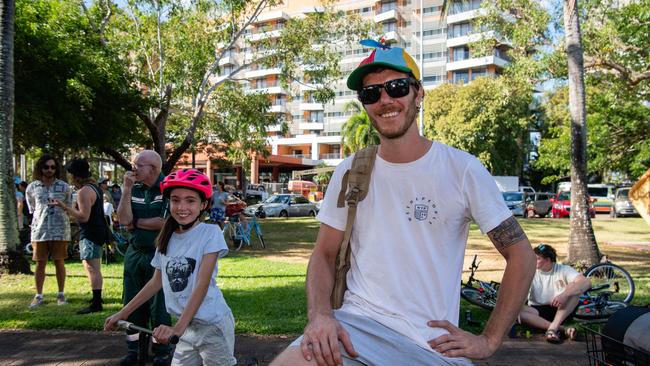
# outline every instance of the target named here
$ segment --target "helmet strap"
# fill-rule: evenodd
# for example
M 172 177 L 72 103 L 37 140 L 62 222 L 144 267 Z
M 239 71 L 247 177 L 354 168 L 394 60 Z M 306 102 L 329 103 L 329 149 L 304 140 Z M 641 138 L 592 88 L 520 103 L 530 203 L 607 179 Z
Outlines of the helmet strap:
M 198 220 L 201 215 L 197 215 L 197 216 L 193 221 L 189 223 L 184 225 L 179 223 L 179 227 L 184 231 L 188 230 L 194 226 L 194 225 Z

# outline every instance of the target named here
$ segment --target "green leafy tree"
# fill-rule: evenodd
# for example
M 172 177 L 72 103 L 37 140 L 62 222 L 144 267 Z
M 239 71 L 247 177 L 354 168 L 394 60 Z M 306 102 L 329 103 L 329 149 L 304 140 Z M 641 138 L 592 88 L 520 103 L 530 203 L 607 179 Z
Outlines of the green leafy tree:
M 354 113 L 342 126 L 341 131 L 342 143 L 346 154 L 352 153 L 371 145 L 378 145 L 380 141 L 378 132 L 374 127 L 366 111 L 360 103 L 356 101 L 352 101 L 345 104 L 344 109 L 344 113 Z
M 220 2 L 208 1 L 160 1 L 130 0 L 123 11 L 107 0 L 101 0 L 108 6 L 95 8 L 103 10 L 103 15 L 94 19 L 112 19 L 105 28 L 94 26 L 112 47 L 120 50 L 123 58 L 137 74 L 139 90 L 153 101 L 150 108 L 134 111 L 148 129 L 155 150 L 167 157 L 163 170 L 169 171 L 185 151 L 192 146 L 204 115 L 209 112 L 210 100 L 223 98 L 216 91 L 225 83 L 244 79 L 244 71 L 255 64 L 265 68 L 276 67 L 281 69 L 280 81 L 286 88 L 293 81 L 308 82 L 320 86 L 314 93 L 317 100 L 323 102 L 334 98 L 333 85 L 341 76 L 338 65 L 342 47 L 363 37 L 371 26 L 359 17 L 334 10 L 326 5 L 323 10 L 308 13 L 302 18 L 293 18 L 285 21 L 278 38 L 260 32 L 258 36 L 247 36 L 247 32 L 257 21 L 260 14 L 278 4 L 277 0 L 233 0 Z M 231 49 L 251 50 L 235 68 L 220 67 L 221 61 L 231 56 Z M 172 114 L 182 114 L 185 118 L 176 118 L 185 133 L 171 140 L 167 133 L 168 118 Z M 246 121 L 254 121 L 260 115 L 251 115 Z M 214 105 L 223 105 L 226 101 L 217 101 Z M 93 12 L 88 10 L 89 18 L 93 20 Z M 174 146 L 167 154 L 168 143 Z M 222 126 L 215 126 L 214 130 L 223 130 Z M 241 110 L 249 110 L 242 104 Z M 220 123 L 226 120 L 216 119 Z
M 494 175 L 521 175 L 522 167 L 528 141 L 527 135 L 532 119 L 532 115 L 528 108 L 532 100 L 532 90 L 508 83 L 506 78 L 478 78 L 468 85 L 446 84 L 427 92 L 425 99 L 425 109 L 424 130 L 427 137 L 474 154 Z
M 14 117 L 14 30 L 15 2 L 10 0 L 0 2 L 0 148 L 0 272 L 17 273 L 30 273 L 29 265 L 21 253 L 19 246 L 20 242 L 18 233 L 15 191 L 13 179 L 13 152 L 12 141 Z
M 131 86 L 132 81 L 123 65 L 114 53 L 102 46 L 101 40 L 94 32 L 78 6 L 72 2 L 49 0 L 18 0 L 16 12 L 16 46 L 15 50 L 16 78 L 16 107 L 15 143 L 17 151 L 26 152 L 36 145 L 61 156 L 66 152 L 85 151 L 89 149 L 96 153 L 108 148 L 120 147 L 132 143 L 143 143 L 141 130 L 137 129 L 137 119 L 130 110 L 141 106 L 145 102 Z

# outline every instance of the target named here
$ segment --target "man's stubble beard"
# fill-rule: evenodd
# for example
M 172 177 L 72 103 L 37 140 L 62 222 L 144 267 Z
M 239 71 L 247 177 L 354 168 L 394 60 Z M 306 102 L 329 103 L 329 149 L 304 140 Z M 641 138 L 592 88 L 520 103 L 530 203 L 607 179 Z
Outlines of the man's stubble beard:
M 376 120 L 369 116 L 369 118 L 373 126 L 378 132 L 381 136 L 387 139 L 396 139 L 404 136 L 409 129 L 415 121 L 418 109 L 415 105 L 415 97 L 408 106 L 408 110 L 405 118 L 404 123 L 397 131 L 393 132 L 389 132 L 384 130 L 380 128 Z

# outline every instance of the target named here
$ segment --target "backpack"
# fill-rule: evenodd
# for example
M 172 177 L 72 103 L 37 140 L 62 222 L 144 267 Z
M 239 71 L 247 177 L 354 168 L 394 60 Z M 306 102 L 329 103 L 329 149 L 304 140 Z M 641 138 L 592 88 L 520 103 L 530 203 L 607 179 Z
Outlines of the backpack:
M 341 307 L 344 294 L 347 288 L 346 277 L 348 271 L 350 267 L 350 238 L 354 221 L 356 216 L 357 204 L 365 198 L 368 192 L 371 175 L 378 149 L 378 145 L 372 145 L 361 150 L 355 153 L 350 170 L 346 171 L 343 177 L 337 203 L 337 207 L 342 208 L 347 201 L 348 211 L 345 233 L 336 260 L 336 269 L 333 289 L 330 300 L 332 308 L 336 309 Z

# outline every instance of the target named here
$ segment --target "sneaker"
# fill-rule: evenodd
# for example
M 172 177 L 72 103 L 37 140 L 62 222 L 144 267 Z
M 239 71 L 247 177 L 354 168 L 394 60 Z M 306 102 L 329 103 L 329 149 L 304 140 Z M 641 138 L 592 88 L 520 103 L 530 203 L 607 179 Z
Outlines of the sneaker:
M 154 356 L 153 361 L 153 366 L 167 366 L 171 364 L 172 359 L 172 355 L 170 354 L 161 354 L 163 355 L 158 355 Z
M 89 306 L 85 308 L 78 311 L 77 310 L 77 314 L 81 315 L 88 314 L 96 312 L 100 312 L 103 311 L 103 307 L 100 302 L 100 304 L 92 304 Z
M 57 295 L 57 305 L 59 305 L 59 306 L 68 304 L 68 303 L 66 299 L 65 295 Z
M 134 352 L 128 352 L 126 356 L 123 357 L 120 361 L 120 366 L 132 366 L 137 365 L 138 361 L 138 353 Z
M 34 296 L 33 300 L 32 301 L 29 306 L 29 309 L 33 309 L 42 305 L 44 304 L 43 299 L 42 297 Z

